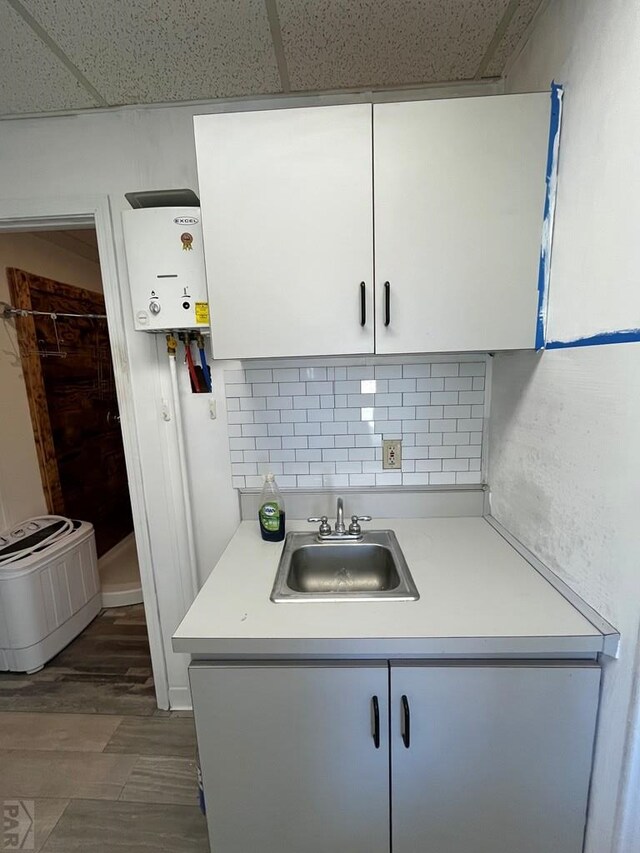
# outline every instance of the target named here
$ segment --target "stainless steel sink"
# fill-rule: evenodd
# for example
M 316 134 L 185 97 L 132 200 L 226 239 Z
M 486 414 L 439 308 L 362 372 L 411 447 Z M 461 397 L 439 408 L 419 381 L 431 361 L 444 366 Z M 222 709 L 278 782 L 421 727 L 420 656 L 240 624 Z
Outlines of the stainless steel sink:
M 322 541 L 315 533 L 291 533 L 287 534 L 270 599 L 277 603 L 311 601 L 343 601 L 347 600 L 404 601 L 418 600 L 419 594 L 395 535 L 391 530 L 364 531 L 360 539 Z

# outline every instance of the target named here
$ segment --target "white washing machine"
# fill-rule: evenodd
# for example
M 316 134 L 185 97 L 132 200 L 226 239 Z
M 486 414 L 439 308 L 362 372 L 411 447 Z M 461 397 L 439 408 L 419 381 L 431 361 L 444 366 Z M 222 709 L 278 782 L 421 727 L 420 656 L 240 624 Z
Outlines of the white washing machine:
M 40 669 L 83 630 L 102 608 L 93 524 L 57 516 L 43 516 L 28 520 L 0 534 L 0 669 L 31 673 Z

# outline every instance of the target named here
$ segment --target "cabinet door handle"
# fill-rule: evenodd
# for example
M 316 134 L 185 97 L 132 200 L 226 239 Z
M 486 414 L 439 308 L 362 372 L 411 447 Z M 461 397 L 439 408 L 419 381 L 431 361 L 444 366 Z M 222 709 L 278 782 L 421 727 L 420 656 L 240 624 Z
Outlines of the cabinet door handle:
M 385 316 L 384 323 L 385 327 L 388 327 L 390 323 L 390 282 L 386 281 L 384 284 L 385 300 Z
M 360 301 L 361 317 L 360 324 L 363 328 L 366 324 L 366 288 L 365 283 L 363 280 L 360 284 Z
M 401 699 L 402 709 L 402 721 L 401 732 L 404 745 L 407 750 L 410 746 L 410 711 L 408 699 L 406 695 L 402 695 Z
M 373 731 L 373 737 L 374 745 L 376 749 L 380 748 L 380 718 L 378 697 L 374 695 L 372 698 Z

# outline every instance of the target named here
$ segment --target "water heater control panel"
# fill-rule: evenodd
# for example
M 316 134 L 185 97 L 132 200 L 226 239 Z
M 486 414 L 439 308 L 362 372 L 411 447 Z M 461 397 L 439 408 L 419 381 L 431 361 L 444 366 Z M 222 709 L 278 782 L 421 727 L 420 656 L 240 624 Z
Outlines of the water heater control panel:
M 170 208 L 161 207 L 126 210 L 122 214 L 128 272 L 134 313 L 134 321 L 136 330 L 157 331 L 188 329 L 208 330 L 210 323 L 202 241 L 201 209 L 193 207 Z

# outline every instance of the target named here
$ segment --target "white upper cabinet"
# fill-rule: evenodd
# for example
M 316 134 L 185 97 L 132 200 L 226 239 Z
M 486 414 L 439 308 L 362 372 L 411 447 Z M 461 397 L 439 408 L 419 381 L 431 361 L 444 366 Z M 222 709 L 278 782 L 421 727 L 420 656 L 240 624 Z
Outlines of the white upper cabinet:
M 548 93 L 398 103 L 302 108 L 196 116 L 195 129 L 214 357 L 245 358 L 343 354 L 480 351 L 534 347 L 538 312 L 538 275 L 543 226 L 550 106 Z
M 538 272 L 541 246 L 550 109 L 548 93 L 382 104 L 374 106 L 375 259 L 376 279 L 376 351 L 380 353 L 480 351 L 534 347 L 538 304 Z
M 216 358 L 244 358 L 374 352 L 373 288 L 371 104 L 247 112 L 201 116 L 194 119 L 204 235 L 206 269 L 211 306 L 213 353 Z

